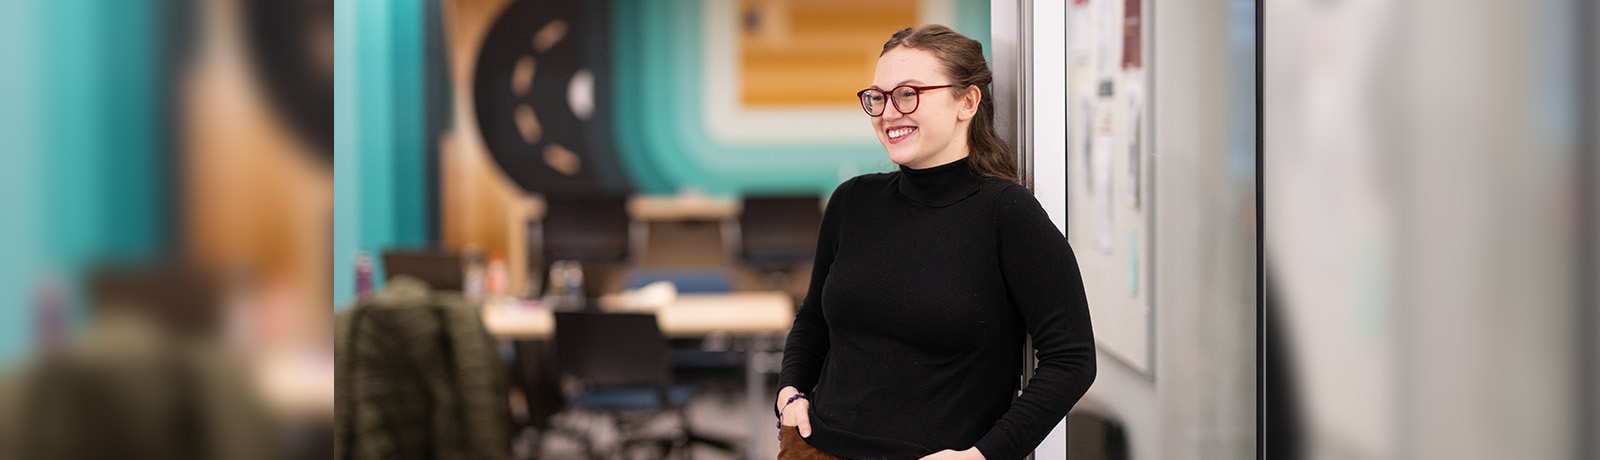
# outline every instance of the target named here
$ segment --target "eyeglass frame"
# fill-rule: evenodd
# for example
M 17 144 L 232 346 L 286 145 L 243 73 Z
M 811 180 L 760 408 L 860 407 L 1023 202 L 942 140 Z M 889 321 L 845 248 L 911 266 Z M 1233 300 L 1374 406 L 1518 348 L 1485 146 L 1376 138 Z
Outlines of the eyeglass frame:
M 874 88 L 867 88 L 856 93 L 857 98 L 861 103 L 863 109 L 870 117 L 880 117 L 887 111 L 888 105 L 879 114 L 872 114 L 866 103 L 864 95 L 870 91 L 876 91 L 883 93 L 894 109 L 904 115 L 908 115 L 915 112 L 916 109 L 920 107 L 920 95 L 925 91 L 944 88 L 954 87 L 956 85 L 950 84 L 944 85 L 923 86 L 905 85 L 899 85 L 886 92 L 880 89 Z M 915 91 L 916 101 L 916 105 L 909 111 L 901 110 L 897 101 L 891 94 L 901 88 L 910 88 Z

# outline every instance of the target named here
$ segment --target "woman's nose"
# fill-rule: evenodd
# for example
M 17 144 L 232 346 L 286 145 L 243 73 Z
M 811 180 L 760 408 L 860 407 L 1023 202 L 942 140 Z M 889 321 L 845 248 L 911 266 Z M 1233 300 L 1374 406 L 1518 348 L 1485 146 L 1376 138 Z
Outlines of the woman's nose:
M 886 107 L 882 115 L 885 120 L 891 120 L 903 118 L 906 115 L 900 111 L 898 107 L 890 105 L 890 107 Z

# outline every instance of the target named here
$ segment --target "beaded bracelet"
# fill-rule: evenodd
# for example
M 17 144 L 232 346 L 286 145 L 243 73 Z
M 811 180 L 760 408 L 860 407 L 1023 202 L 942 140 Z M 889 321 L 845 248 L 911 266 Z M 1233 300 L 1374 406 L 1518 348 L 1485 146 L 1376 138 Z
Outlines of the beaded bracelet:
M 782 410 L 787 408 L 791 404 L 797 400 L 802 399 L 808 399 L 804 393 L 796 393 L 787 400 L 779 411 L 778 417 L 778 421 L 776 425 L 779 430 L 779 438 L 781 441 L 782 419 Z

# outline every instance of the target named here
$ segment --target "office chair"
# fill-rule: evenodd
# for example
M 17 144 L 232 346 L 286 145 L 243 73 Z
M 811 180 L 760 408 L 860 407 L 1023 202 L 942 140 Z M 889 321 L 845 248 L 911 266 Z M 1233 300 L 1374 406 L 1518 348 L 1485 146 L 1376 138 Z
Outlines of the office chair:
M 649 268 L 637 268 L 629 270 L 626 277 L 626 289 L 636 289 L 655 282 L 664 281 L 672 282 L 679 294 L 710 293 L 727 293 L 732 291 L 732 279 L 727 270 L 714 267 L 651 267 Z
M 736 451 L 732 443 L 698 435 L 692 430 L 685 407 L 695 392 L 692 386 L 673 385 L 668 368 L 668 346 L 653 314 L 578 312 L 556 311 L 555 316 L 555 342 L 557 361 L 564 387 L 568 387 L 568 404 L 571 408 L 604 414 L 610 418 L 623 439 L 616 450 L 625 458 L 631 447 L 653 444 L 662 450 L 658 453 L 663 458 L 675 449 L 687 457 L 690 443 L 699 443 L 730 452 Z M 670 435 L 661 437 L 639 437 L 634 431 L 663 413 L 669 413 L 677 417 L 680 429 Z M 591 443 L 586 443 L 586 453 L 592 458 L 597 457 Z
M 745 360 L 744 354 L 734 348 L 733 340 L 724 333 L 703 338 L 669 338 L 670 350 L 669 358 L 674 379 L 678 381 L 691 381 L 702 387 L 707 384 L 731 381 L 736 384 L 743 384 Z M 724 294 L 732 291 L 732 277 L 728 270 L 715 267 L 652 267 L 629 270 L 626 277 L 628 289 L 636 289 L 654 282 L 665 281 L 673 282 L 679 294 Z
M 221 306 L 226 305 L 227 280 L 216 274 L 186 266 L 153 266 L 114 264 L 105 264 L 93 268 L 87 283 L 92 311 L 97 315 L 128 314 L 145 318 L 167 335 L 213 339 L 223 332 L 223 313 Z
M 563 436 L 580 444 L 586 453 L 594 450 L 588 435 L 572 428 L 553 423 L 553 416 L 566 408 L 566 401 L 561 391 L 558 372 L 556 368 L 553 346 L 548 341 L 526 340 L 510 341 L 513 352 L 509 368 L 510 384 L 523 394 L 521 399 L 523 415 L 514 422 L 514 440 L 526 448 L 526 454 L 518 458 L 537 457 L 542 450 L 546 436 L 554 434 Z
M 598 297 L 603 289 L 602 277 L 593 275 L 606 272 L 607 268 L 625 264 L 634 260 L 639 248 L 645 248 L 648 227 L 644 222 L 631 220 L 627 210 L 627 197 L 623 195 L 574 195 L 570 196 L 545 196 L 546 208 L 544 216 L 537 221 L 529 223 L 529 245 L 531 260 L 537 260 L 542 273 L 548 273 L 551 264 L 560 260 L 576 260 L 585 268 L 585 289 L 585 297 Z
M 546 212 L 541 222 L 541 235 L 544 261 L 573 260 L 588 263 L 622 263 L 631 259 L 632 248 L 640 247 L 638 239 L 643 237 L 643 227 L 628 216 L 626 205 L 626 196 L 618 195 L 546 196 Z
M 768 273 L 770 288 L 777 290 L 787 290 L 787 271 L 812 262 L 822 217 L 821 200 L 814 196 L 792 197 L 746 197 L 743 201 L 743 208 L 734 225 L 725 225 L 726 240 L 738 260 L 750 267 Z
M 465 290 L 466 276 L 469 266 L 475 263 L 480 263 L 483 258 L 481 251 L 464 251 L 448 249 L 391 249 L 383 252 L 382 257 L 386 280 L 391 280 L 398 276 L 409 276 L 425 282 L 432 290 L 461 292 Z

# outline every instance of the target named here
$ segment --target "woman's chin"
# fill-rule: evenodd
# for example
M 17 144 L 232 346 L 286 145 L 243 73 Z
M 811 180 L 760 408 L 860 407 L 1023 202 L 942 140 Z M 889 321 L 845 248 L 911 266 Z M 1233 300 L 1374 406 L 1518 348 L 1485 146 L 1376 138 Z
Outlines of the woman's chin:
M 888 146 L 888 155 L 890 160 L 899 165 L 906 165 L 915 159 L 915 155 L 910 149 L 902 148 L 894 148 L 902 146 Z

